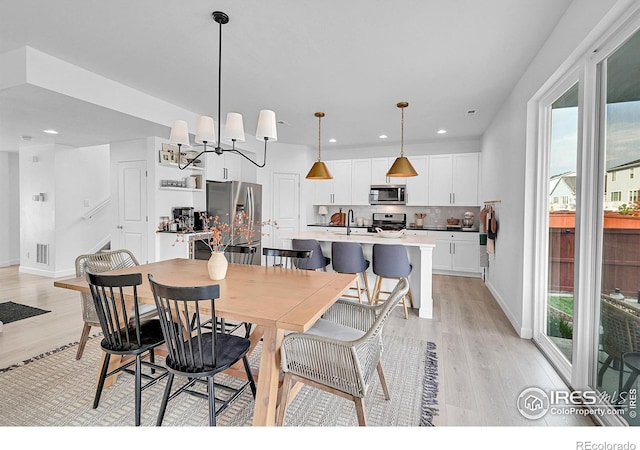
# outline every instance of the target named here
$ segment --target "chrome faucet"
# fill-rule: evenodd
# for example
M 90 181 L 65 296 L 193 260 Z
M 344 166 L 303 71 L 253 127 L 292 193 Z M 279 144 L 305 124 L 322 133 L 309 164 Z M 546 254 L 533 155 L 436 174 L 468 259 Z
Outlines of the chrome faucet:
M 346 225 L 347 227 L 347 235 L 350 235 L 351 233 L 351 223 L 354 218 L 354 211 L 351 209 L 349 209 L 347 215 Z

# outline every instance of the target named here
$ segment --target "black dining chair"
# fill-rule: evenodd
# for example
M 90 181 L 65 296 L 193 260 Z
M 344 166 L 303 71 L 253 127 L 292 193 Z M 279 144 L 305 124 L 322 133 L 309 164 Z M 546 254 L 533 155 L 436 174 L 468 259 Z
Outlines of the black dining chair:
M 244 246 L 240 245 L 228 245 L 225 250 L 225 254 L 229 262 L 235 264 L 248 265 L 252 265 L 257 251 L 257 247 Z M 217 320 L 218 331 L 224 332 L 230 334 L 243 327 L 244 327 L 244 334 L 248 339 L 251 329 L 251 324 L 244 322 L 230 322 L 220 316 Z
M 227 259 L 229 263 L 235 264 L 239 264 L 248 265 L 253 264 L 255 255 L 257 251 L 257 247 L 253 247 L 240 245 L 230 245 L 225 248 L 224 252 Z
M 308 250 L 298 250 L 274 248 L 263 248 L 263 255 L 266 257 L 266 266 L 280 267 L 290 269 L 306 269 L 314 251 Z
M 326 267 L 331 263 L 331 259 L 323 254 L 320 243 L 314 239 L 292 239 L 292 250 L 308 250 L 312 251 L 310 259 L 305 265 L 306 270 L 314 270 L 321 269 L 326 272 Z
M 135 378 L 135 425 L 139 427 L 141 418 L 141 396 L 143 391 L 168 375 L 166 368 L 155 363 L 155 349 L 165 343 L 159 319 L 141 320 L 136 289 L 143 283 L 141 273 L 122 275 L 102 275 L 86 270 L 85 275 L 87 279 L 100 325 L 104 336 L 100 345 L 105 353 L 94 400 L 93 409 L 98 407 L 106 379 L 116 373 L 123 372 L 133 374 Z M 134 356 L 133 360 L 109 372 L 109 363 L 112 355 L 125 356 Z M 133 309 L 127 302 L 128 297 L 133 300 Z M 143 367 L 150 367 L 150 373 L 143 372 Z M 149 361 L 142 358 L 148 355 Z M 135 364 L 135 370 L 129 369 Z M 142 384 L 143 377 L 147 383 Z
M 219 296 L 220 290 L 219 285 L 211 285 L 196 287 L 178 287 L 164 285 L 156 282 L 151 274 L 148 277 L 152 289 L 168 352 L 165 361 L 169 374 L 157 421 L 158 426 L 162 425 L 168 402 L 182 393 L 186 393 L 209 400 L 209 422 L 212 427 L 216 424 L 216 417 L 250 387 L 255 400 L 256 386 L 246 357 L 251 344 L 247 338 L 215 331 L 203 326 L 204 322 L 210 320 L 216 324 L 215 301 Z M 233 387 L 221 384 L 213 380 L 215 375 L 229 368 L 240 360 L 243 362 L 247 380 L 238 387 Z M 175 392 L 171 392 L 175 375 L 186 377 L 187 381 Z M 206 383 L 206 394 L 195 388 L 196 383 Z M 222 390 L 228 394 L 223 397 L 217 396 L 216 392 Z

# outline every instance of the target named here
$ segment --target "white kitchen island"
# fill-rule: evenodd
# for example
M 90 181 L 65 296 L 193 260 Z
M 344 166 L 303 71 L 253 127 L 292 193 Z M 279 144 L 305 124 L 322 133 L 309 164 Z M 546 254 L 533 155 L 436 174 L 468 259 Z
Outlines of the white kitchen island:
M 371 288 L 375 277 L 372 271 L 372 244 L 398 244 L 406 246 L 410 262 L 413 267 L 410 277 L 410 282 L 414 305 L 418 309 L 420 318 L 432 318 L 433 312 L 432 281 L 432 255 L 436 241 L 434 237 L 419 235 L 406 235 L 400 238 L 387 238 L 371 233 L 364 233 L 360 229 L 354 230 L 348 236 L 343 228 L 341 231 L 309 231 L 283 236 L 290 247 L 291 239 L 314 239 L 320 242 L 325 256 L 331 256 L 331 242 L 340 241 L 356 242 L 362 244 L 365 257 L 371 263 L 367 273 Z M 383 290 L 392 290 L 391 280 L 384 280 L 387 284 L 383 284 Z M 331 271 L 331 264 L 327 269 Z

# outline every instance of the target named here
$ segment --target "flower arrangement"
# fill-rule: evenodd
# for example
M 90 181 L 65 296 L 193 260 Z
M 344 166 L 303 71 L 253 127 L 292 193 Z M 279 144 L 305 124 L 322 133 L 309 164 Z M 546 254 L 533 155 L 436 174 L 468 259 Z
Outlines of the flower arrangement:
M 241 211 L 234 215 L 233 220 L 229 220 L 229 214 L 226 214 L 225 221 L 218 216 L 210 216 L 206 213 L 201 213 L 201 217 L 203 225 L 203 230 L 196 232 L 202 235 L 199 239 L 213 252 L 224 252 L 228 246 L 233 245 L 238 242 L 253 242 L 255 234 L 258 232 L 262 235 L 269 235 L 262 232 L 262 227 L 269 225 L 277 226 L 277 223 L 270 220 L 262 222 L 252 222 L 250 217 L 245 211 Z M 179 233 L 174 244 L 178 242 L 184 242 L 184 235 L 187 233 L 194 233 L 194 229 L 188 231 Z

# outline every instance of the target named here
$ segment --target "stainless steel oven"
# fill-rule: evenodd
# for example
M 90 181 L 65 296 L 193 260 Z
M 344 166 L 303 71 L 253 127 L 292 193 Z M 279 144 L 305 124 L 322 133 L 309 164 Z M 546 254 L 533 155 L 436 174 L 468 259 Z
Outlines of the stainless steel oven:
M 371 185 L 370 190 L 369 201 L 371 205 L 382 205 L 386 204 L 401 205 L 406 205 L 406 187 L 403 185 Z

